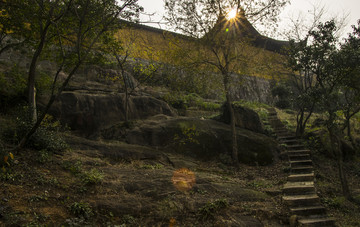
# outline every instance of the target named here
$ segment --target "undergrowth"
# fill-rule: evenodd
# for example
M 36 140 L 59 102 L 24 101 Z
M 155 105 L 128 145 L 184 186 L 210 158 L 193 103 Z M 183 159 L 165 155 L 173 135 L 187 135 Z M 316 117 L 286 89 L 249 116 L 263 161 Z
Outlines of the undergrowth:
M 60 152 L 69 148 L 65 141 L 60 134 L 66 130 L 61 126 L 60 122 L 56 120 L 50 115 L 46 115 L 40 126 L 36 131 L 30 138 L 26 146 L 33 149 L 40 151 L 41 150 L 46 150 L 50 152 Z M 15 123 L 15 127 L 11 125 L 3 130 L 2 138 L 8 143 L 17 145 L 26 134 L 32 128 L 33 124 L 30 118 L 29 110 L 27 106 L 21 106 L 12 111 L 16 114 Z

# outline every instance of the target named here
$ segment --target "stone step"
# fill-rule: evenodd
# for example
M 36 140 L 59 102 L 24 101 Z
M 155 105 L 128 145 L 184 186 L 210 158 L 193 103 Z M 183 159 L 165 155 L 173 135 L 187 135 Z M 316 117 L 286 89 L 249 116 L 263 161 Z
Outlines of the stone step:
M 308 173 L 306 174 L 293 174 L 289 175 L 287 180 L 291 182 L 308 181 L 313 181 L 314 179 L 314 173 Z
M 283 193 L 287 195 L 299 195 L 310 194 L 314 194 L 315 192 L 314 182 L 312 181 L 308 181 L 310 182 L 288 182 L 284 185 L 283 189 Z
M 320 200 L 318 196 L 315 194 L 311 194 L 307 195 L 295 195 L 283 196 L 283 201 L 293 208 L 298 207 L 310 206 L 314 206 L 320 204 Z
M 288 132 L 289 133 L 276 134 L 277 138 L 277 139 L 287 137 L 291 137 L 294 135 L 292 133 Z
M 296 144 L 294 145 L 288 145 L 287 148 L 289 150 L 304 150 L 304 145 L 300 144 Z
M 309 160 L 310 158 L 310 154 L 291 154 L 293 155 L 288 155 L 290 161 L 294 161 L 299 160 L 297 161 L 302 160 Z
M 312 166 L 313 162 L 312 164 L 312 160 L 298 160 L 294 161 L 290 161 L 290 165 L 292 168 L 295 167 L 305 167 Z
M 277 139 L 281 142 L 279 143 L 290 145 L 302 144 L 301 143 L 299 140 L 295 139 Z
M 292 173 L 290 174 L 301 174 L 312 173 L 314 169 L 313 170 L 313 166 L 302 166 L 298 167 L 292 167 L 290 172 Z
M 289 156 L 293 155 L 297 155 L 310 154 L 311 152 L 310 150 L 304 149 L 302 150 L 288 150 L 287 153 Z
M 287 140 L 296 139 L 296 136 L 292 135 L 289 134 L 289 135 L 278 137 L 276 138 L 281 141 L 282 140 Z
M 280 138 L 288 137 L 292 137 L 293 135 L 293 133 L 286 133 L 284 134 L 276 134 L 276 137 L 279 142 L 280 142 L 279 139 Z
M 334 218 L 326 217 L 315 217 L 313 218 L 302 218 L 298 220 L 299 225 L 302 226 L 312 227 L 325 226 L 329 227 L 334 226 L 335 226 L 335 220 Z
M 325 207 L 321 206 L 305 206 L 307 207 L 290 208 L 291 213 L 295 215 L 301 216 L 305 216 L 316 215 L 325 214 L 326 212 L 326 211 Z

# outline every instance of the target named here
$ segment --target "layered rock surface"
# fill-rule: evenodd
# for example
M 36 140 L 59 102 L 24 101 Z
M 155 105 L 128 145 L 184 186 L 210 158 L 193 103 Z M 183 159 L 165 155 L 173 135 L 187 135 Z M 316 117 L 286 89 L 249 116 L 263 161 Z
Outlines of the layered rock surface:
M 137 144 L 156 147 L 168 147 L 177 151 L 203 160 L 220 159 L 228 159 L 223 161 L 230 165 L 231 137 L 231 131 L 228 125 L 214 120 L 182 117 L 170 117 L 163 115 L 159 115 L 150 118 L 127 132 L 125 136 L 127 142 L 131 144 Z M 238 152 L 239 158 L 243 163 L 265 165 L 272 163 L 278 150 L 276 141 L 264 135 L 242 128 L 237 128 Z

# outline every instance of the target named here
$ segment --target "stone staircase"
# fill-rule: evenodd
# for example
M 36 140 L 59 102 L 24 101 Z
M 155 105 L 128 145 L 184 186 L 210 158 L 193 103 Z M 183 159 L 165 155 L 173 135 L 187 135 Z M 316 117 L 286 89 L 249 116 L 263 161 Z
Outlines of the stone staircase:
M 269 109 L 269 115 L 268 120 L 280 144 L 284 144 L 286 147 L 286 151 L 281 155 L 288 158 L 290 166 L 290 173 L 283 187 L 283 202 L 289 207 L 291 215 L 290 226 L 335 226 L 335 219 L 328 216 L 325 207 L 321 205 L 320 199 L 316 193 L 314 182 L 315 181 L 313 165 L 311 157 L 311 150 L 305 149 L 300 140 L 287 130 L 277 116 L 276 110 L 272 108 L 273 109 Z

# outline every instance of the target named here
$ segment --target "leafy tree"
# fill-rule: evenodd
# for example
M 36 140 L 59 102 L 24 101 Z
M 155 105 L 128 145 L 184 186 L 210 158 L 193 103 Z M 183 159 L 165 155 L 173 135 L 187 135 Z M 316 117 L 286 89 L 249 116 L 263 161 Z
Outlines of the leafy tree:
M 28 94 L 27 94 L 29 105 L 31 111 L 33 122 L 37 121 L 36 98 L 36 91 L 35 84 L 36 70 L 40 56 L 44 49 L 47 44 L 51 43 L 51 41 L 55 36 L 55 32 L 58 32 L 59 29 L 55 29 L 60 25 L 61 21 L 67 14 L 72 4 L 72 0 L 57 0 L 53 1 L 49 0 L 35 0 L 31 2 L 27 1 L 19 1 L 19 6 L 21 6 L 22 2 L 28 3 L 24 9 L 27 10 L 27 19 L 26 23 L 30 24 L 31 28 L 31 31 L 33 34 L 30 41 L 34 50 L 31 58 L 31 62 L 29 67 L 27 89 Z
M 295 72 L 291 75 L 290 82 L 293 88 L 292 99 L 293 97 L 293 107 L 298 110 L 296 121 L 297 119 L 296 136 L 303 136 L 307 123 L 315 109 L 315 105 L 318 101 L 318 97 L 316 94 L 317 88 L 315 68 L 312 57 L 315 51 L 311 45 L 310 46 L 309 36 L 304 38 L 304 39 L 297 43 L 293 40 L 290 41 L 289 49 L 288 54 L 288 64 L 291 69 Z
M 191 37 L 190 42 L 181 42 L 182 54 L 181 58 L 186 60 L 188 65 L 191 67 L 197 66 L 209 72 L 216 72 L 222 74 L 222 80 L 226 96 L 227 105 L 230 113 L 232 137 L 232 158 L 235 165 L 239 163 L 238 158 L 236 134 L 234 115 L 230 93 L 232 73 L 245 73 L 250 59 L 255 55 L 254 50 L 248 45 L 250 36 L 255 33 L 252 27 L 245 18 L 255 21 L 263 22 L 267 20 L 269 21 L 276 22 L 276 18 L 281 8 L 289 1 L 285 0 L 252 0 L 248 1 L 232 0 L 221 1 L 219 0 L 165 0 L 165 7 L 167 14 L 166 19 L 180 32 Z M 231 8 L 236 12 L 236 17 L 231 19 L 226 17 Z
M 304 101 L 309 100 L 312 108 L 309 110 L 312 111 L 314 105 L 326 115 L 326 126 L 329 136 L 332 150 L 337 160 L 340 179 L 344 196 L 349 200 L 352 198 L 350 192 L 343 166 L 343 156 L 341 146 L 341 140 L 343 137 L 343 130 L 340 126 L 339 112 L 343 112 L 345 116 L 345 127 L 350 128 L 350 118 L 360 110 L 359 103 L 359 58 L 360 54 L 359 43 L 359 32 L 358 28 L 354 27 L 354 33 L 348 38 L 344 44 L 340 45 L 336 35 L 337 28 L 334 21 L 332 20 L 325 23 L 321 23 L 313 30 L 309 32 L 306 40 L 296 46 L 290 51 L 291 55 L 290 62 L 294 70 L 305 72 L 302 76 L 302 80 L 308 83 L 307 89 L 302 89 L 300 95 Z
M 119 91 L 125 93 L 124 107 L 125 111 L 125 122 L 129 122 L 130 97 L 140 85 L 147 82 L 153 75 L 157 71 L 159 63 L 152 59 L 153 55 L 157 55 L 152 49 L 142 45 L 144 43 L 141 36 L 132 28 L 133 24 L 127 22 L 121 32 L 116 32 L 109 37 L 107 37 L 108 41 L 106 45 L 103 46 L 102 53 L 107 62 L 113 67 L 114 65 L 120 70 L 111 70 L 111 73 L 103 72 L 99 73 L 106 79 L 119 83 Z M 128 73 L 133 71 L 134 78 Z
M 316 76 L 316 80 L 319 97 L 319 105 L 327 114 L 326 126 L 329 134 L 332 150 L 337 160 L 338 164 L 339 176 L 341 181 L 342 189 L 344 196 L 349 199 L 351 198 L 350 192 L 343 166 L 343 157 L 340 138 L 341 138 L 341 132 L 336 121 L 337 117 L 336 113 L 339 109 L 342 82 L 346 75 L 338 68 L 339 62 L 339 57 L 336 45 L 337 45 L 337 40 L 335 36 L 336 27 L 334 21 L 330 21 L 323 24 L 320 23 L 317 30 L 310 32 L 310 37 L 314 38 L 311 46 L 312 52 L 310 56 L 310 60 L 312 67 L 312 71 Z
M 347 129 L 347 134 L 352 144 L 356 149 L 358 146 L 355 142 L 351 134 L 351 126 L 350 121 L 352 117 L 360 111 L 360 52 L 360 19 L 357 26 L 353 25 L 353 31 L 341 46 L 339 61 L 342 71 L 347 74 L 347 76 L 344 81 L 342 109 L 344 113 L 345 120 L 343 129 Z
M 25 23 L 26 15 L 22 12 L 23 9 L 21 5 L 18 5 L 16 1 L 9 1 L 1 0 L 0 3 L 2 7 L 0 11 L 0 55 L 6 51 L 20 46 L 26 42 L 28 38 L 29 32 L 29 24 Z
M 61 94 L 66 87 L 70 80 L 75 74 L 80 66 L 96 55 L 97 50 L 104 44 L 106 35 L 114 29 L 120 29 L 118 18 L 130 19 L 138 16 L 141 9 L 136 0 L 124 0 L 120 1 L 110 0 L 75 0 L 67 2 L 69 3 L 66 15 L 63 16 L 62 23 L 54 27 L 55 31 L 54 44 L 52 47 L 57 57 L 59 66 L 54 77 L 50 98 L 42 114 L 37 120 L 32 128 L 21 141 L 18 148 L 22 148 L 39 126 L 53 103 Z M 60 86 L 56 86 L 60 72 L 66 71 L 67 76 Z
M 316 73 L 313 72 L 313 64 L 311 56 L 314 54 L 314 50 L 311 45 L 312 43 L 312 39 L 310 33 L 316 30 L 321 21 L 325 21 L 326 9 L 321 3 L 317 3 L 312 6 L 314 8 L 308 12 L 311 14 L 306 17 L 300 13 L 296 18 L 291 19 L 291 28 L 286 35 L 288 36 L 290 43 L 287 54 L 288 56 L 287 65 L 293 72 L 290 76 L 289 81 L 292 87 L 292 92 L 291 97 L 293 100 L 293 106 L 297 111 L 297 121 L 296 136 L 303 136 L 305 131 L 306 126 L 315 109 L 319 94 L 317 93 L 316 82 Z M 337 17 L 332 19 L 338 26 L 334 29 L 335 37 L 337 36 L 340 29 L 344 25 L 346 17 Z

